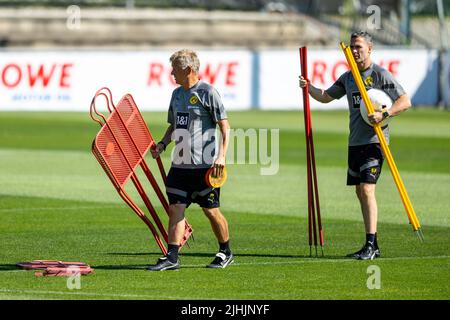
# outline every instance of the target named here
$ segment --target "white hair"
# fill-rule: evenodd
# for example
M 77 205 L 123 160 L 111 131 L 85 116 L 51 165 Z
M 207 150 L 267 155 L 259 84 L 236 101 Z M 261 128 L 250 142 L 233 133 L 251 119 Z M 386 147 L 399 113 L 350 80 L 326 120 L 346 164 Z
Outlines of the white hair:
M 176 64 L 182 68 L 183 70 L 187 68 L 188 67 L 190 67 L 194 73 L 198 73 L 199 72 L 200 62 L 196 52 L 191 50 L 185 49 L 175 52 L 170 58 L 170 62 L 173 64 L 171 65 Z

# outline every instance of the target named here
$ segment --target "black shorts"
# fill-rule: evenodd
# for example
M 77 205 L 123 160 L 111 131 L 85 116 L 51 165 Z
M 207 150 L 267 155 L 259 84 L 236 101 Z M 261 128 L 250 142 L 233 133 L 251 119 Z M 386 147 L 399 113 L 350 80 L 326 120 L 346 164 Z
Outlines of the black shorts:
M 376 143 L 357 146 L 349 146 L 348 151 L 348 162 L 347 185 L 358 185 L 361 183 L 376 184 L 381 173 L 384 157 L 380 145 L 381 144 Z
M 213 188 L 206 185 L 205 176 L 209 168 L 199 169 L 189 169 L 175 168 L 171 167 L 167 176 L 166 191 L 170 204 L 186 204 L 187 208 L 192 203 L 196 203 L 203 208 L 215 208 L 220 207 L 220 188 Z

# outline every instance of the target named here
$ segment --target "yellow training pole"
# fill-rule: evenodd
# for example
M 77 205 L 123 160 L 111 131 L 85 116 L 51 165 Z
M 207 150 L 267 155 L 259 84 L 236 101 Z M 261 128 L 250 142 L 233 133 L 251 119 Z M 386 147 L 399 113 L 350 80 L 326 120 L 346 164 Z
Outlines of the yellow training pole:
M 379 124 L 374 124 L 373 126 L 380 142 L 381 147 L 388 163 L 391 173 L 393 177 L 410 222 L 419 239 L 423 241 L 423 236 L 420 224 L 412 205 L 396 165 Z M 368 96 L 360 74 L 353 56 L 349 47 L 342 42 L 341 41 L 340 45 L 344 53 L 356 83 L 369 114 L 374 113 L 374 109 Z

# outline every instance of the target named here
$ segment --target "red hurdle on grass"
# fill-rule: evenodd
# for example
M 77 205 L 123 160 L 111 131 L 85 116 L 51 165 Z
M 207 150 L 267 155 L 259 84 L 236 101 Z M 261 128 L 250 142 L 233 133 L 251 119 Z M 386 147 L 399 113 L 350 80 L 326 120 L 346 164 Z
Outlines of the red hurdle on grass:
M 308 83 L 302 90 L 303 95 L 304 119 L 305 126 L 307 170 L 308 207 L 308 229 L 310 252 L 310 256 L 312 256 L 312 245 L 314 240 L 315 251 L 317 257 L 317 232 L 319 235 L 319 241 L 323 255 L 324 238 L 321 220 L 319 196 L 317 181 L 317 176 L 315 158 L 312 127 L 308 89 Z M 307 63 L 307 48 L 302 46 L 299 50 L 300 55 L 301 75 L 309 82 L 308 78 Z
M 156 242 L 163 254 L 167 255 L 167 250 L 164 244 L 168 242 L 168 234 L 150 200 L 139 179 L 136 170 L 140 167 L 149 181 L 153 189 L 167 214 L 169 214 L 169 205 L 155 178 L 145 160 L 145 156 L 150 149 L 157 146 L 132 96 L 128 94 L 122 97 L 116 107 L 113 103 L 111 90 L 105 87 L 98 90 L 93 97 L 90 108 L 90 115 L 93 120 L 98 123 L 101 127 L 92 144 L 92 152 L 100 164 L 121 197 L 130 208 L 138 215 L 151 231 Z M 125 184 L 131 179 L 157 227 L 157 230 L 151 221 L 125 190 Z M 98 96 L 105 97 L 109 114 L 107 118 L 96 109 L 95 101 Z M 184 236 L 180 245 L 180 249 L 187 241 L 193 232 L 192 228 L 186 220 Z M 166 182 L 166 175 L 162 161 L 158 156 L 156 160 L 163 181 Z

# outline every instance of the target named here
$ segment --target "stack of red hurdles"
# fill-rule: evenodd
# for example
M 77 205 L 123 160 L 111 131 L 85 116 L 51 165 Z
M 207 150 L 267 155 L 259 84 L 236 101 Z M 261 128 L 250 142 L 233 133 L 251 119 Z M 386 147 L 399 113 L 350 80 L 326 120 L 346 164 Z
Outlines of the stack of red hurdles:
M 41 270 L 35 273 L 36 276 L 67 276 L 65 277 L 80 275 L 85 275 L 93 273 L 94 270 L 87 264 L 82 262 L 67 262 L 55 260 L 34 260 L 30 262 L 25 262 L 17 263 L 17 266 L 27 270 Z
M 146 162 L 145 157 L 148 151 L 157 146 L 134 100 L 130 94 L 124 95 L 117 105 L 114 105 L 111 91 L 105 87 L 97 91 L 91 103 L 90 112 L 91 118 L 102 127 L 94 139 L 91 150 L 121 197 L 125 202 L 149 228 L 162 253 L 166 256 L 167 250 L 164 243 L 168 243 L 168 234 L 149 198 L 137 174 L 139 166 L 150 183 L 165 212 L 169 216 L 169 205 L 152 172 Z M 146 206 L 154 222 L 152 222 L 126 191 L 125 186 L 131 180 Z M 107 118 L 97 110 L 95 103 L 98 96 L 104 96 L 109 114 Z M 180 250 L 194 232 L 191 226 L 185 219 L 185 233 L 180 244 Z M 156 160 L 163 182 L 165 183 L 166 176 L 162 161 L 158 156 Z

